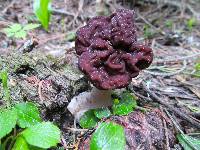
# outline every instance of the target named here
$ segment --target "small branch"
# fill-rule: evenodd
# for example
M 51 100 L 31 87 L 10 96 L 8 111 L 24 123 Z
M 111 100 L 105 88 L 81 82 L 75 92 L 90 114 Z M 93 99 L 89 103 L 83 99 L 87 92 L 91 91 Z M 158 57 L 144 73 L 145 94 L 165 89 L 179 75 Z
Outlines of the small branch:
M 63 146 L 65 149 L 66 150 L 68 149 L 67 144 L 64 137 L 62 135 L 61 138 L 61 142 Z
M 62 10 L 58 10 L 54 8 L 51 9 L 52 14 L 56 15 L 60 15 L 71 16 L 75 17 L 75 14 L 67 11 Z
M 2 14 L 5 14 L 10 7 L 14 7 L 13 6 L 17 1 L 18 0 L 13 0 L 7 7 L 3 9 Z
M 166 110 L 168 109 L 164 109 L 169 118 L 171 119 L 174 125 L 178 131 L 182 134 L 184 134 L 184 133 L 181 129 L 178 123 L 174 120 L 177 120 L 174 118 L 175 116 L 174 117 Z
M 88 131 L 88 129 L 84 129 L 72 128 L 68 127 L 65 129 L 75 132 L 84 132 Z
M 148 70 L 144 70 L 145 73 L 147 73 L 158 76 L 162 76 L 166 77 L 167 76 L 171 76 L 176 75 L 182 72 L 186 69 L 187 65 L 187 62 L 185 61 L 184 60 L 182 68 L 174 72 L 164 73 L 157 72 L 153 72 Z
M 168 100 L 162 100 L 164 99 L 157 96 L 157 95 L 148 88 L 147 87 L 145 83 L 143 82 L 142 81 L 142 85 L 145 91 L 149 93 L 151 97 L 152 96 L 153 97 L 155 101 L 169 109 L 169 110 L 173 112 L 179 116 L 183 119 L 184 119 L 190 123 L 192 125 L 199 129 L 200 129 L 200 123 L 196 121 L 189 116 L 183 113 L 167 103 L 165 102 Z
M 165 59 L 159 59 L 153 62 L 158 64 L 161 63 L 167 63 L 181 61 L 190 59 L 194 59 L 199 56 L 200 56 L 200 53 L 195 53 L 197 54 L 193 54 L 188 56 L 179 57 L 177 58 L 172 58 L 164 60 Z
M 167 127 L 166 121 L 163 117 L 162 121 L 163 119 L 163 123 L 165 131 L 166 143 L 166 149 L 169 150 L 170 150 L 170 148 L 169 144 L 170 146 L 169 141 L 169 135 Z M 164 114 L 162 106 L 160 106 L 160 109 L 163 114 Z
M 196 118 L 200 118 L 200 112 L 195 113 L 194 111 L 193 113 L 191 113 L 192 116 Z

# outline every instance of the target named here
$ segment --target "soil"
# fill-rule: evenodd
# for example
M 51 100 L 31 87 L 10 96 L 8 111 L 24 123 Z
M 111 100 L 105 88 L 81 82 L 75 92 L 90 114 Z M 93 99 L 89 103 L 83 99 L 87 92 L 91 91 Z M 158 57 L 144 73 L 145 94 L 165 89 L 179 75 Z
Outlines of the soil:
M 107 15 L 119 8 L 125 8 L 134 9 L 136 13 L 136 22 L 138 33 L 138 41 L 142 43 L 149 42 L 154 52 L 154 61 L 150 68 L 140 73 L 140 75 L 132 80 L 132 82 L 127 88 L 121 90 L 128 90 L 135 94 L 138 98 L 138 104 L 147 110 L 146 115 L 139 110 L 126 117 L 130 118 L 136 115 L 141 116 L 146 124 L 142 124 L 144 130 L 150 130 L 156 126 L 157 130 L 153 133 L 157 135 L 159 129 L 160 135 L 154 137 L 155 141 L 159 139 L 164 146 L 160 149 L 165 149 L 178 147 L 181 149 L 175 138 L 177 131 L 177 125 L 174 124 L 173 119 L 185 134 L 199 132 L 199 128 L 192 123 L 172 110 L 169 106 L 186 115 L 193 120 L 200 123 L 200 71 L 195 70 L 195 64 L 200 63 L 200 2 L 197 0 L 192 0 L 188 2 L 177 0 L 172 1 L 168 0 L 164 1 L 145 0 L 137 1 L 109 1 L 102 2 L 83 0 L 78 1 L 74 0 L 59 0 L 51 2 L 53 10 L 48 32 L 41 27 L 32 31 L 28 32 L 28 36 L 24 39 L 20 39 L 8 38 L 1 30 L 9 25 L 16 23 L 24 24 L 31 23 L 38 23 L 32 9 L 32 1 L 20 0 L 0 0 L 0 70 L 7 68 L 9 73 L 9 86 L 11 90 L 12 104 L 22 101 L 32 101 L 37 103 L 40 108 L 43 119 L 52 121 L 58 125 L 62 131 L 62 143 L 58 146 L 67 149 L 77 149 L 82 144 L 89 139 L 94 130 L 81 130 L 78 124 L 74 123 L 74 118 L 67 109 L 67 106 L 73 96 L 77 95 L 82 92 L 90 90 L 91 86 L 86 77 L 78 70 L 77 63 L 78 58 L 74 49 L 74 40 L 69 40 L 69 33 L 74 33 L 78 28 L 82 26 L 91 18 L 99 14 Z M 152 127 L 153 122 L 148 122 L 144 117 L 152 113 L 157 123 Z M 170 145 L 166 145 L 167 138 L 164 135 L 164 128 L 173 137 Z M 151 147 L 156 142 L 150 142 L 147 138 L 146 145 L 141 145 L 141 141 L 135 144 L 145 148 L 149 143 Z M 124 122 L 126 118 L 114 116 L 110 119 L 112 120 Z M 152 92 L 168 105 L 161 105 L 152 94 Z M 133 141 L 139 137 L 126 134 L 127 140 Z M 193 17 L 195 21 L 190 29 L 188 23 Z M 136 123 L 136 119 L 131 122 L 125 123 L 133 127 Z M 144 81 L 151 93 L 149 93 L 143 86 Z M 6 103 L 0 98 L 0 105 L 3 107 Z M 129 149 L 134 149 L 132 144 L 134 143 L 129 142 Z M 158 109 L 161 113 L 155 114 L 154 109 Z M 23 48 L 28 44 L 28 49 Z M 158 146 L 151 149 L 159 149 Z M 166 112 L 172 114 L 167 116 Z M 171 122 L 170 127 L 167 121 Z M 143 136 L 153 136 L 151 134 Z M 34 46 L 32 41 L 36 42 Z M 117 90 L 116 92 L 122 92 Z

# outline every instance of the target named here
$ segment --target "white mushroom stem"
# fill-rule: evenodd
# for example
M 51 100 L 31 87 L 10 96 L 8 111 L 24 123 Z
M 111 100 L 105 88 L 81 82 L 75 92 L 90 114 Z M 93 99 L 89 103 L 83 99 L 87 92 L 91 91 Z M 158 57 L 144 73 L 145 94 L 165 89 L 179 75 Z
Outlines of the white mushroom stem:
M 98 108 L 110 106 L 112 105 L 111 94 L 111 90 L 100 90 L 94 87 L 93 88 L 91 91 L 92 92 L 85 92 L 81 93 L 77 96 L 73 97 L 71 101 L 67 107 L 70 112 L 74 115 L 77 120 L 81 119 L 80 118 L 83 114 L 85 112 L 88 110 Z

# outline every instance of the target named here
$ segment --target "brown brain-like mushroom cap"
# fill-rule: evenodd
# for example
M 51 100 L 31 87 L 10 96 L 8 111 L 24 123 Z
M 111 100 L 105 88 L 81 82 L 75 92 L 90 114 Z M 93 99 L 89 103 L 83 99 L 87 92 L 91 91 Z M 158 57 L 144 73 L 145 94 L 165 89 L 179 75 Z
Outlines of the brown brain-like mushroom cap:
M 118 10 L 110 16 L 107 17 L 103 16 L 95 17 L 89 20 L 87 24 L 83 27 L 78 30 L 77 33 L 75 43 L 75 48 L 78 55 L 80 55 L 79 60 L 79 69 L 83 72 L 88 76 L 90 80 L 97 88 L 106 90 L 109 89 L 121 88 L 127 86 L 130 82 L 132 78 L 137 76 L 140 70 L 147 68 L 152 63 L 153 57 L 152 49 L 146 46 L 138 44 L 136 34 L 136 28 L 134 22 L 134 15 L 132 11 L 124 9 Z

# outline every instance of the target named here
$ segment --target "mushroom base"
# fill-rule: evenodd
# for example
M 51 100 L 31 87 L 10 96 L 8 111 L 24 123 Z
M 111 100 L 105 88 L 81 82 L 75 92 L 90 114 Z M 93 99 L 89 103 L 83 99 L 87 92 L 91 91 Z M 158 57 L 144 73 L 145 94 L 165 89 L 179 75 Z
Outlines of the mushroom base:
M 73 97 L 67 108 L 73 114 L 78 121 L 82 115 L 88 110 L 98 108 L 110 106 L 112 105 L 111 92 L 111 90 L 100 90 L 94 87 L 93 88 L 91 91 L 92 92 L 85 92 L 81 93 L 77 96 Z

